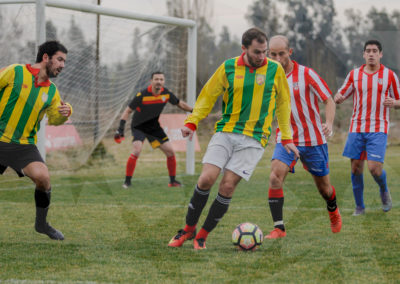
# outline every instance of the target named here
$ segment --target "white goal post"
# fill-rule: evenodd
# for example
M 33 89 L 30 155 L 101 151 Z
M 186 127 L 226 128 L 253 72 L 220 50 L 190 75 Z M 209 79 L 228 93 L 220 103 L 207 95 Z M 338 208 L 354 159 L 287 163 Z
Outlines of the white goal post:
M 187 43 L 187 58 L 186 91 L 187 101 L 189 105 L 193 106 L 196 98 L 196 77 L 197 31 L 196 22 L 192 20 L 186 19 L 163 16 L 148 15 L 112 8 L 103 7 L 97 5 L 64 0 L 15 0 L 11 1 L 5 0 L 0 0 L 0 4 L 36 4 L 36 47 L 46 40 L 46 7 L 50 7 L 71 10 L 93 14 L 147 22 L 177 26 L 187 28 L 188 32 Z M 186 174 L 194 174 L 195 168 L 194 141 L 187 141 L 186 158 Z M 38 147 L 44 159 L 46 155 L 45 148 L 45 135 L 44 131 L 45 127 L 43 119 L 38 136 Z

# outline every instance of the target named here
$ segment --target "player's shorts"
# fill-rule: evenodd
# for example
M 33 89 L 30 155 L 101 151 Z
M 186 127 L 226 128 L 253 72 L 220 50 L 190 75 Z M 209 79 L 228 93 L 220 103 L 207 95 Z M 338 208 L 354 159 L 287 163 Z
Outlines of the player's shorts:
M 169 139 L 169 138 L 161 127 L 157 127 L 148 132 L 145 132 L 136 128 L 132 128 L 131 130 L 132 130 L 133 141 L 142 141 L 142 142 L 147 138 L 153 149 L 157 148 L 162 144 L 170 140 Z
M 3 174 L 7 167 L 10 167 L 15 170 L 20 177 L 24 176 L 22 169 L 32 162 L 40 162 L 44 163 L 44 162 L 36 146 L 31 144 L 16 144 L 10 143 L 0 142 L 0 174 Z
M 249 180 L 257 164 L 261 158 L 264 152 L 264 147 L 255 139 L 245 135 L 233 133 L 217 132 L 213 136 L 210 141 L 202 162 L 215 165 L 223 170 L 227 169 L 233 172 L 247 181 Z
M 313 175 L 321 177 L 329 174 L 329 165 L 328 148 L 326 143 L 321 145 L 313 146 L 296 146 L 300 154 L 300 159 L 302 163 L 304 168 Z M 296 164 L 298 159 L 295 157 L 293 152 L 289 153 L 288 154 L 282 143 L 277 143 L 272 158 L 272 160 L 276 159 L 288 165 L 290 169 L 290 172 L 294 173 L 295 169 L 294 168 Z
M 351 159 L 362 160 L 370 160 L 379 162 L 383 163 L 385 156 L 387 141 L 387 134 L 382 132 L 378 132 L 376 133 L 349 133 L 347 139 L 343 152 L 343 156 L 347 157 Z

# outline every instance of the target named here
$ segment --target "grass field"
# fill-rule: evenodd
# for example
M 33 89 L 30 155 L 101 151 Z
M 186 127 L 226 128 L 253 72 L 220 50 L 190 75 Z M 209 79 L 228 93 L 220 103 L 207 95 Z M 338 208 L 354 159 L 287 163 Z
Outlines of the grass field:
M 385 166 L 393 200 L 393 209 L 387 213 L 382 212 L 377 185 L 365 170 L 365 189 L 366 215 L 357 217 L 351 216 L 354 206 L 349 170 L 349 161 L 341 156 L 342 144 L 330 145 L 331 179 L 337 190 L 338 203 L 342 213 L 343 223 L 342 233 L 331 234 L 325 203 L 319 195 L 308 173 L 298 163 L 296 175 L 289 175 L 284 186 L 285 198 L 284 217 L 287 229 L 287 237 L 279 240 L 265 240 L 258 251 L 250 253 L 236 251 L 231 243 L 231 233 L 237 224 L 247 221 L 257 223 L 266 234 L 273 226 L 267 202 L 267 188 L 270 160 L 273 148 L 269 146 L 250 181 L 241 183 L 237 189 L 229 210 L 217 228 L 209 235 L 206 251 L 193 251 L 191 241 L 176 249 L 167 247 L 168 241 L 184 223 L 186 208 L 198 176 L 179 175 L 179 179 L 185 184 L 183 188 L 169 188 L 165 159 L 160 151 L 152 151 L 147 147 L 138 162 L 133 188 L 128 190 L 122 188 L 125 160 L 128 150 L 128 145 L 119 148 L 110 144 L 109 150 L 115 159 L 93 161 L 92 166 L 75 171 L 64 171 L 61 164 L 51 170 L 53 189 L 52 202 L 49 218 L 51 224 L 65 233 L 66 241 L 58 242 L 34 232 L 33 225 L 35 212 L 32 183 L 26 178 L 19 180 L 11 170 L 0 178 L 0 283 L 240 283 L 398 283 L 400 279 L 400 196 L 399 188 L 400 176 L 400 146 L 392 146 L 388 148 Z M 201 225 L 217 191 L 216 185 L 212 190 L 208 205 L 200 220 Z M 184 172 L 184 154 L 178 154 L 178 172 Z M 201 153 L 197 153 L 196 170 L 199 174 Z

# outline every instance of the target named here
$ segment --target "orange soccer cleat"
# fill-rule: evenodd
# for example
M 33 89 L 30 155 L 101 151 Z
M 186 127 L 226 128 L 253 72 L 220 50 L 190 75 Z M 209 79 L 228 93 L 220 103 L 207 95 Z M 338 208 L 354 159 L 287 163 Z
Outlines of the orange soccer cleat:
M 205 243 L 206 243 L 205 239 L 201 238 L 199 239 L 194 239 L 193 243 L 194 247 L 194 250 L 202 250 L 206 249 L 206 247 Z
M 332 212 L 330 212 L 328 211 L 331 224 L 331 229 L 332 233 L 336 233 L 340 232 L 342 225 L 342 221 L 340 213 L 338 208 L 336 208 L 336 210 Z
M 271 231 L 270 234 L 269 234 L 264 238 L 267 239 L 276 239 L 286 237 L 286 232 L 278 228 L 273 228 L 275 229 Z
M 187 232 L 182 229 L 178 231 L 178 232 L 170 241 L 168 245 L 168 246 L 173 247 L 181 247 L 186 240 L 190 240 L 194 238 L 196 231 L 192 232 Z

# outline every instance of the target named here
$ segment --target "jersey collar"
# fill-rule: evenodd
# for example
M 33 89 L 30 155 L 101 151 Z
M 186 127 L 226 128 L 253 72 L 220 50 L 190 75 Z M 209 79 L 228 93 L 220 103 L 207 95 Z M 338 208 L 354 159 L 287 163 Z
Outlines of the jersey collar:
M 294 72 L 294 71 L 298 69 L 298 63 L 296 61 L 292 60 L 293 64 L 294 64 L 292 69 L 290 73 L 286 74 L 286 77 L 289 78 Z
M 373 75 L 374 75 L 383 69 L 384 69 L 384 66 L 381 62 L 380 67 L 377 71 L 376 71 L 373 73 L 368 73 L 364 71 L 364 69 L 366 66 L 366 64 L 364 64 L 360 67 L 360 71 L 365 74 L 370 76 Z
M 160 94 L 154 94 L 152 91 L 152 85 L 150 85 L 147 87 L 147 91 L 153 95 L 156 96 L 161 95 L 161 94 L 164 90 L 164 88 L 161 88 L 161 90 Z
M 35 77 L 35 82 L 34 80 L 35 86 L 36 87 L 49 87 L 51 84 L 50 80 L 48 79 L 45 81 L 40 83 L 36 82 L 38 81 L 38 76 L 40 69 L 34 68 L 29 64 L 26 64 L 26 67 L 31 74 Z
M 237 65 L 240 66 L 245 66 L 249 68 L 250 68 L 250 72 L 251 72 L 256 69 L 258 69 L 251 66 L 247 65 L 244 60 L 244 58 L 245 52 L 243 52 L 239 58 L 237 62 Z M 259 68 L 267 64 L 267 58 L 265 58 L 264 61 L 260 67 L 257 68 Z

